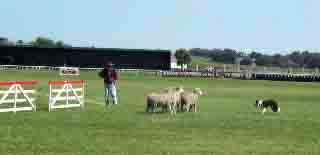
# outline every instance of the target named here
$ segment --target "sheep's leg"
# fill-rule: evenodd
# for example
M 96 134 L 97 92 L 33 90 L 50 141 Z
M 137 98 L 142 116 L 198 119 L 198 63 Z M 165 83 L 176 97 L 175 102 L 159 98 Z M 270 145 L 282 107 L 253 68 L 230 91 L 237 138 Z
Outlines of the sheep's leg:
M 176 112 L 176 104 L 173 104 L 173 113 L 175 116 Z
M 169 111 L 172 116 L 172 109 L 171 105 L 168 105 Z
M 185 104 L 184 107 L 184 111 L 188 112 L 188 104 Z
M 153 112 L 154 110 L 154 104 L 150 103 L 147 103 L 146 112 Z
M 168 112 L 168 104 L 167 104 L 163 106 L 164 108 L 164 112 Z
M 162 104 L 161 107 L 162 111 L 161 109 L 161 112 L 164 113 L 166 109 L 166 106 Z
M 149 112 L 150 111 L 150 107 L 148 103 L 146 107 L 146 112 Z
M 180 104 L 180 109 L 183 113 L 184 109 L 184 104 L 180 103 L 181 105 Z
M 193 112 L 196 112 L 196 109 L 195 104 L 192 104 L 192 106 L 191 110 L 193 110 Z
M 197 108 L 197 112 L 200 112 L 199 105 L 199 103 L 196 104 Z
M 153 104 L 152 103 L 151 108 L 152 113 L 154 113 L 156 109 L 157 105 L 158 104 Z
M 193 104 L 189 104 L 189 108 L 188 112 L 192 112 L 193 108 Z
M 190 104 L 188 104 L 188 107 L 187 112 L 191 112 L 192 108 L 192 105 Z
M 177 112 L 178 111 L 181 111 L 181 103 L 178 103 L 176 107 Z

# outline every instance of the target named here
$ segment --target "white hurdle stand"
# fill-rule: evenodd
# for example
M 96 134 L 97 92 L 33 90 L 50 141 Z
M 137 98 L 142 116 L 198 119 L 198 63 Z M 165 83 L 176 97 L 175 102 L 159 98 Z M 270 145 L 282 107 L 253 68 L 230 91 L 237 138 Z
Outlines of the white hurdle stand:
M 34 103 L 35 99 L 36 98 L 32 98 L 31 95 L 36 93 L 36 91 L 32 89 L 26 90 L 23 87 L 23 85 L 34 85 L 38 82 L 34 81 L 11 81 L 9 82 L 0 82 L 0 86 L 8 86 L 10 87 L 6 90 L 1 90 L 0 88 L 0 105 L 3 104 L 7 104 L 11 105 L 12 103 L 12 107 L 6 108 L 2 108 L 1 107 L 0 112 L 14 112 L 16 113 L 18 111 L 36 111 L 36 104 Z M 28 103 L 29 106 L 19 107 L 16 105 L 20 103 Z M 23 98 L 18 98 L 19 96 L 17 95 L 22 94 Z M 13 99 L 9 99 L 10 95 L 13 95 Z
M 84 91 L 85 93 L 84 86 L 84 82 L 83 80 L 79 80 L 77 81 L 49 81 L 48 83 L 50 88 L 49 101 L 49 112 L 50 112 L 54 109 L 64 108 L 68 108 L 79 107 L 84 108 Z M 56 105 L 57 101 L 65 101 L 65 103 L 60 105 Z M 54 86 L 59 86 L 60 88 L 61 89 L 54 88 Z M 74 103 L 70 104 L 70 101 L 76 101 L 76 103 Z M 64 96 L 61 94 L 65 93 L 66 95 Z

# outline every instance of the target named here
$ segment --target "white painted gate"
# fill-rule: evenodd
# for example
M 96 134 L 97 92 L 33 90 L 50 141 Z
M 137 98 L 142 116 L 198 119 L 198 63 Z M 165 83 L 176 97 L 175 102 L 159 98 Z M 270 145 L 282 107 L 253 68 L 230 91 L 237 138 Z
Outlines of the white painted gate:
M 84 86 L 84 81 L 80 80 L 76 81 L 49 81 L 48 83 L 50 88 L 49 101 L 49 111 L 50 113 L 53 109 L 66 108 L 79 107 L 84 108 L 84 91 L 85 93 Z M 59 104 L 58 101 L 63 101 L 65 102 Z
M 6 105 L 6 107 L 2 107 L 0 108 L 0 112 L 8 112 L 27 111 L 36 111 L 36 105 L 34 102 L 36 99 L 32 96 L 37 92 L 33 89 L 24 89 L 23 85 L 24 86 L 32 86 L 36 84 L 38 82 L 34 81 L 10 81 L 8 82 L 0 82 L 0 86 L 3 87 L 9 87 L 6 89 L 0 89 L 0 105 Z M 20 105 L 25 104 L 24 107 Z

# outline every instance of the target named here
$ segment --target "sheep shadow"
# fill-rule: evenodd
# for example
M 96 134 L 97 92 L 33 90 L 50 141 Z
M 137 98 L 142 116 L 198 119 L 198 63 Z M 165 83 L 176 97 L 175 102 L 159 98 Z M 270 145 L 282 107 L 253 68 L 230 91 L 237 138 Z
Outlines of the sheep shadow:
M 147 116 L 150 115 L 167 115 L 171 113 L 168 111 L 162 112 L 164 111 L 158 110 L 154 112 L 152 112 L 148 111 L 150 112 L 142 111 L 137 111 L 136 114 L 141 115 Z M 190 112 L 178 110 L 176 113 L 178 114 L 179 113 L 193 113 L 195 112 L 189 111 Z
M 139 111 L 135 113 L 139 114 L 137 115 L 161 115 L 168 114 L 168 112 L 157 111 L 153 112 Z

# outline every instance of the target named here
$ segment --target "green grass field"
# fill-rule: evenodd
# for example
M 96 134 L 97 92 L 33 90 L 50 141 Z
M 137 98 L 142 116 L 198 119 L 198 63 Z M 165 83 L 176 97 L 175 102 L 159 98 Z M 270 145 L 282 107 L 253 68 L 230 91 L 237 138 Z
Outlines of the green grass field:
M 162 79 L 149 76 L 129 75 L 121 75 L 118 92 L 120 104 L 109 109 L 104 106 L 102 81 L 97 77 L 95 72 L 82 72 L 79 78 L 87 81 L 85 110 L 75 109 L 67 110 L 63 109 L 48 113 L 48 80 L 63 79 L 55 72 L 32 72 L 0 71 L 0 81 L 13 80 L 38 80 L 37 89 L 40 93 L 37 102 L 38 112 L 0 113 L 0 154 L 48 154 L 52 155 L 61 154 L 69 155 L 76 154 L 132 154 L 137 155 L 152 154 L 171 155 L 182 154 L 186 155 L 190 154 L 245 155 L 253 154 L 266 155 L 287 155 L 320 154 L 320 122 L 319 118 L 320 100 L 320 83 L 305 83 L 257 81 L 223 80 L 203 80 L 170 78 Z M 209 95 L 201 97 L 200 113 L 180 113 L 174 118 L 167 113 L 149 114 L 145 113 L 145 102 L 144 97 L 148 92 L 169 86 L 177 86 L 180 85 L 187 87 L 199 87 L 205 90 Z M 264 116 L 255 112 L 253 105 L 257 98 L 273 98 L 279 101 L 281 106 L 281 113 L 274 113 L 268 112 Z

